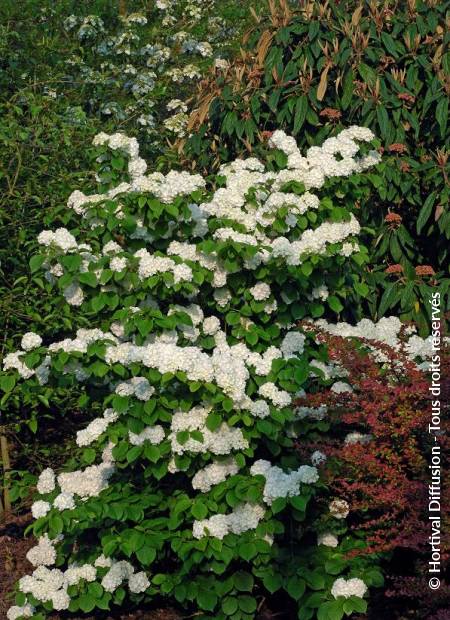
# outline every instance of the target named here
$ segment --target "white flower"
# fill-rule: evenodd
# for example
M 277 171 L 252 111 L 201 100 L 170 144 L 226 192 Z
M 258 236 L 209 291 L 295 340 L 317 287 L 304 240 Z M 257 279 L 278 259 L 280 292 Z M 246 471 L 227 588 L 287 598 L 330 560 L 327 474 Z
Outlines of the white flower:
M 198 471 L 194 476 L 192 480 L 192 486 L 194 489 L 198 489 L 203 492 L 207 492 L 214 486 L 225 480 L 229 476 L 238 473 L 239 469 L 234 458 L 230 457 L 223 461 L 215 461 L 203 469 Z
M 84 299 L 84 295 L 83 291 L 80 286 L 73 282 L 72 284 L 65 288 L 63 292 L 64 296 L 66 300 L 69 305 L 78 306 L 82 304 Z
M 314 466 L 320 465 L 320 464 L 324 463 L 327 459 L 326 455 L 320 451 L 316 451 L 315 450 L 311 456 L 311 461 Z
M 33 518 L 37 519 L 44 516 L 50 511 L 51 507 L 49 503 L 45 501 L 40 500 L 35 502 L 31 505 L 31 510 Z
M 256 301 L 260 301 L 268 299 L 271 295 L 271 291 L 270 286 L 263 282 L 260 282 L 248 290 Z
M 286 473 L 278 466 L 272 466 L 269 461 L 261 460 L 257 460 L 250 469 L 251 475 L 261 475 L 265 477 L 266 481 L 263 494 L 264 502 L 271 505 L 275 499 L 282 497 L 288 497 L 300 495 L 300 484 L 313 484 L 320 478 L 316 468 L 306 465 L 300 466 L 297 470 Z
M 285 335 L 280 347 L 284 358 L 288 359 L 297 355 L 301 355 L 304 349 L 305 337 L 302 333 L 291 331 Z
M 7 620 L 16 620 L 23 617 L 32 617 L 35 611 L 34 607 L 28 603 L 23 606 L 11 606 L 7 612 Z
M 365 444 L 367 444 L 372 439 L 372 435 L 368 434 L 362 434 L 358 432 L 353 432 L 347 434 L 344 440 L 344 444 L 346 445 L 350 445 L 358 443 Z
M 237 506 L 233 512 L 227 515 L 218 514 L 204 520 L 198 521 L 194 521 L 193 530 L 193 537 L 199 539 L 209 535 L 222 540 L 228 533 L 240 534 L 249 530 L 255 529 L 265 513 L 264 507 L 256 504 L 247 503 Z
M 26 555 L 26 557 L 33 566 L 45 566 L 54 565 L 56 558 L 56 551 L 54 547 L 55 540 L 49 540 L 47 533 L 38 539 L 38 544 L 30 549 Z
M 152 445 L 156 445 L 160 443 L 164 440 L 165 435 L 164 430 L 160 425 L 157 425 L 153 427 L 148 427 L 138 434 L 133 433 L 129 430 L 129 440 L 132 445 L 142 445 L 145 441 L 149 441 Z
M 110 269 L 115 272 L 120 272 L 126 269 L 127 265 L 127 259 L 123 257 L 119 257 L 115 256 L 111 258 L 110 263 Z
M 54 471 L 50 468 L 45 468 L 41 473 L 38 479 L 37 485 L 37 489 L 38 493 L 42 494 L 46 494 L 52 492 L 55 488 L 55 475 Z
M 351 386 L 341 381 L 336 381 L 331 387 L 331 391 L 337 394 L 346 393 L 348 392 L 352 394 L 353 390 Z
M 363 598 L 367 591 L 367 587 L 365 583 L 361 579 L 357 578 L 351 578 L 347 580 L 344 578 L 338 578 L 333 584 L 331 589 L 331 593 L 334 598 L 343 597 L 348 598 L 352 596 Z
M 58 508 L 60 511 L 68 509 L 74 509 L 75 507 L 74 497 L 73 494 L 65 492 L 61 492 L 55 499 L 53 503 L 54 507 Z
M 211 316 L 204 319 L 202 326 L 203 331 L 205 335 L 214 335 L 220 328 L 220 321 L 217 317 L 213 316 Z
M 139 572 L 130 576 L 128 581 L 128 585 L 131 592 L 136 593 L 140 593 L 145 592 L 150 585 L 150 582 L 145 572 Z
M 21 343 L 21 348 L 26 351 L 31 350 L 40 346 L 42 342 L 42 338 L 37 334 L 33 332 L 26 332 L 22 338 Z
M 349 513 L 349 507 L 348 503 L 344 500 L 338 499 L 334 499 L 329 505 L 329 511 L 334 517 L 338 519 L 342 519 L 346 518 Z
M 286 391 L 280 390 L 271 382 L 267 382 L 260 386 L 258 391 L 260 395 L 271 400 L 273 404 L 277 407 L 284 407 L 288 406 L 291 402 L 291 397 Z
M 330 533 L 323 533 L 318 536 L 318 540 L 317 544 L 332 547 L 334 548 L 338 546 L 339 542 L 337 537 L 334 534 Z

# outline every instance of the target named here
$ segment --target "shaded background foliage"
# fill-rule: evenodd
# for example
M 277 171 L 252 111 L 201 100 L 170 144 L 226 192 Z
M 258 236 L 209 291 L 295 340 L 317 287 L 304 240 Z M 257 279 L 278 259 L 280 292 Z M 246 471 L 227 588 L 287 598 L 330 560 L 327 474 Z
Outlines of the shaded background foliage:
M 244 38 L 241 52 L 224 75 L 212 75 L 199 86 L 196 112 L 191 115 L 192 136 L 179 145 L 190 158 L 194 157 L 200 167 L 252 152 L 261 133 L 281 128 L 294 135 L 302 148 L 320 143 L 341 128 L 353 124 L 370 127 L 381 140 L 384 159 L 380 175 L 372 174 L 373 192 L 361 206 L 360 218 L 370 239 L 373 269 L 368 277 L 373 297 L 367 305 L 373 319 L 394 311 L 407 320 L 418 320 L 424 333 L 430 318 L 428 300 L 431 287 L 439 280 L 442 294 L 446 294 L 449 286 L 448 253 L 450 235 L 449 188 L 449 149 L 448 98 L 450 91 L 449 2 L 410 0 L 406 2 L 320 2 L 272 0 L 270 16 L 258 18 L 254 27 Z

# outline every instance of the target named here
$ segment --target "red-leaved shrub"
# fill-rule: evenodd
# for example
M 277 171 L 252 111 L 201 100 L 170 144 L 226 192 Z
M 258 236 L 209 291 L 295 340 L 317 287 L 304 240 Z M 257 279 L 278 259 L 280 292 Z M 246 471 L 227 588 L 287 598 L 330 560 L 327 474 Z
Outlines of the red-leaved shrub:
M 306 323 L 304 328 L 315 332 L 317 342 L 327 347 L 329 360 L 341 366 L 348 374 L 346 379 L 354 391 L 335 394 L 329 387 L 300 399 L 297 404 L 310 407 L 328 405 L 327 420 L 331 424 L 327 444 L 298 442 L 297 449 L 306 455 L 313 449 L 319 449 L 328 456 L 324 470 L 331 492 L 349 503 L 350 513 L 347 520 L 349 527 L 363 535 L 368 546 L 363 553 L 383 553 L 386 559 L 385 572 L 388 578 L 384 596 L 399 600 L 412 599 L 424 618 L 439 618 L 449 600 L 450 589 L 443 582 L 438 592 L 431 591 L 428 586 L 428 560 L 432 558 L 428 540 L 431 533 L 428 511 L 428 488 L 431 478 L 429 466 L 431 447 L 437 443 L 427 429 L 431 419 L 431 396 L 427 374 L 406 356 L 402 348 L 396 349 L 381 343 L 332 336 Z M 449 441 L 445 434 L 450 358 L 442 353 L 442 380 L 441 402 L 442 410 L 442 433 L 437 436 L 442 455 L 448 453 Z M 448 516 L 444 517 L 449 495 L 445 477 L 445 464 L 442 462 L 442 567 L 448 561 Z

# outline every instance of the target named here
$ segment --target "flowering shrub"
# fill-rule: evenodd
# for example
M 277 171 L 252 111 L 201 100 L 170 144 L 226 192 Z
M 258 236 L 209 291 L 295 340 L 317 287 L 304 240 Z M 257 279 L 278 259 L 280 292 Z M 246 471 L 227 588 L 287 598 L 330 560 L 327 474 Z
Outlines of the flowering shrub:
M 75 53 L 66 59 L 64 70 L 69 81 L 78 82 L 89 88 L 88 101 L 82 108 L 100 114 L 104 122 L 111 118 L 115 127 L 119 123 L 139 134 L 141 144 L 145 143 L 153 151 L 160 151 L 166 137 L 171 141 L 186 135 L 188 101 L 193 82 L 199 80 L 207 68 L 214 67 L 218 72 L 229 64 L 222 56 L 240 26 L 238 6 L 234 9 L 232 22 L 225 19 L 227 3 L 214 0 L 159 0 L 145 11 L 133 12 L 136 3 L 129 3 L 129 15 L 109 15 L 106 5 L 104 16 L 73 14 L 63 20 L 64 31 L 78 44 Z M 77 109 L 71 106 L 69 112 Z
M 4 357 L 3 388 L 12 392 L 18 375 L 36 390 L 78 387 L 80 407 L 92 411 L 91 421 L 75 435 L 79 453 L 59 474 L 48 467 L 39 475 L 32 528 L 39 541 L 27 554 L 34 571 L 20 580 L 16 603 L 7 613 L 10 620 L 24 616 L 42 619 L 52 610 L 89 611 L 168 596 L 187 608 L 199 609 L 203 618 L 254 618 L 258 598 L 283 588 L 298 605 L 300 620 L 334 618 L 366 609 L 364 597 L 369 587 L 382 584 L 376 556 L 355 551 L 369 548 L 361 537 L 347 533 L 340 542 L 331 530 L 343 522 L 352 507 L 338 496 L 324 506 L 323 454 L 317 450 L 301 460 L 292 449 L 295 427 L 306 427 L 304 411 L 291 406 L 294 399 L 317 384 L 316 374 L 325 367 L 325 380 L 343 376 L 336 364 L 327 367 L 311 336 L 291 329 L 297 320 L 326 300 L 330 314 L 342 307 L 334 288 L 344 297 L 353 285 L 351 264 L 364 262 L 365 253 L 356 240 L 360 225 L 349 209 L 317 195 L 331 176 L 365 180 L 360 173 L 380 160 L 378 154 L 363 146 L 374 139 L 370 131 L 353 126 L 302 156 L 294 139 L 277 130 L 268 141 L 274 152 L 271 171 L 254 157 L 225 165 L 213 180 L 183 172 L 147 173 L 136 139 L 119 134 L 99 134 L 93 143 L 97 149 L 99 193 L 88 195 L 76 190 L 67 201 L 75 227 L 41 231 L 37 239 L 43 251 L 31 259 L 32 270 L 43 270 L 57 307 L 68 308 L 82 326 L 75 335 L 48 344 L 36 333 L 25 333 L 19 350 Z M 332 391 L 340 394 L 352 390 L 346 382 L 333 380 Z

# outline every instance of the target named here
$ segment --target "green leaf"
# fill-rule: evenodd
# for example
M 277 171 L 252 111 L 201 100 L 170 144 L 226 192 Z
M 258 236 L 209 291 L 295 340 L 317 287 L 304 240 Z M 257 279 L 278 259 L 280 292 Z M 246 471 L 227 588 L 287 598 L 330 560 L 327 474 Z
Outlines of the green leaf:
M 152 564 L 156 557 L 156 550 L 146 544 L 136 552 L 136 556 L 141 563 L 146 566 Z
M 197 596 L 197 602 L 200 608 L 207 611 L 213 611 L 217 604 L 217 595 L 213 591 L 209 590 L 200 590 Z
M 330 601 L 322 604 L 318 609 L 317 620 L 341 620 L 344 614 L 343 607 L 343 603 L 340 601 Z
M 445 93 L 442 93 L 440 100 L 436 107 L 436 119 L 439 125 L 440 129 L 441 138 L 444 138 L 446 130 L 448 119 L 448 111 L 449 101 L 447 96 L 445 96 Z
M 335 296 L 332 296 L 328 297 L 327 302 L 330 308 L 337 313 L 341 312 L 343 310 L 343 306 L 339 299 Z
M 272 594 L 278 590 L 282 587 L 282 577 L 277 573 L 272 574 L 264 575 L 263 581 L 264 587 Z
M 389 132 L 389 119 L 388 114 L 384 106 L 381 105 L 377 107 L 377 118 L 380 129 L 381 136 L 385 139 L 387 139 Z
M 243 571 L 238 571 L 240 572 L 235 573 L 233 577 L 234 585 L 237 590 L 251 592 L 253 588 L 254 582 L 252 575 L 247 572 Z
M 399 295 L 399 291 L 397 287 L 396 283 L 389 283 L 386 287 L 381 300 L 378 310 L 378 318 L 382 318 L 387 310 L 388 310 L 398 301 Z
M 85 272 L 78 275 L 79 282 L 87 285 L 91 287 L 96 287 L 97 285 L 97 279 L 94 273 L 92 272 Z
M 245 543 L 239 546 L 239 554 L 244 560 L 249 561 L 257 554 L 257 550 L 256 545 L 252 542 L 248 542 L 250 543 Z
M 29 263 L 32 274 L 33 273 L 39 270 L 45 260 L 45 256 L 40 255 L 36 255 L 32 257 L 31 258 L 29 262 Z
M 94 598 L 89 594 L 87 593 L 83 593 L 78 600 L 78 603 L 80 608 L 83 612 L 88 613 L 93 610 L 96 606 L 96 602 Z
M 306 262 L 301 264 L 300 268 L 303 274 L 307 277 L 309 277 L 311 274 L 313 270 L 313 267 L 310 262 Z
M 206 427 L 212 432 L 218 429 L 222 422 L 222 419 L 220 415 L 216 413 L 212 412 L 208 416 L 206 420 Z
M 428 221 L 432 211 L 434 204 L 436 196 L 436 192 L 432 192 L 426 199 L 419 213 L 416 223 L 416 230 L 418 234 L 420 234 L 424 226 Z
M 290 578 L 287 584 L 286 589 L 289 594 L 293 599 L 298 600 L 302 597 L 306 589 L 306 585 L 304 580 L 296 576 Z
M 5 392 L 11 392 L 13 389 L 16 383 L 15 377 L 6 375 L 0 378 L 0 388 Z
M 63 521 L 60 515 L 56 514 L 53 514 L 50 516 L 49 523 L 52 535 L 54 537 L 62 533 L 63 529 Z
M 234 614 L 238 609 L 238 602 L 236 598 L 232 597 L 226 597 L 222 602 L 222 610 L 226 615 L 230 616 Z
M 308 99 L 306 95 L 301 95 L 297 100 L 295 108 L 294 121 L 293 130 L 293 134 L 296 135 L 302 127 L 305 120 L 308 107 Z
M 361 63 L 358 68 L 358 70 L 364 82 L 370 86 L 375 86 L 377 77 L 376 71 L 364 63 Z
M 302 512 L 306 510 L 306 507 L 309 500 L 309 497 L 300 496 L 290 497 L 290 503 L 298 510 L 302 511 Z
M 251 614 L 255 612 L 257 608 L 257 604 L 256 599 L 250 596 L 240 596 L 238 600 L 239 607 L 242 611 L 246 613 Z
M 348 615 L 355 612 L 360 613 L 365 613 L 367 610 L 367 602 L 363 599 L 356 597 L 350 597 L 344 602 L 343 607 L 344 612 Z
M 191 509 L 191 514 L 198 520 L 203 520 L 207 516 L 208 512 L 206 505 L 202 502 L 198 500 L 196 501 L 195 501 Z
M 394 58 L 398 58 L 398 52 L 397 45 L 392 36 L 388 33 L 382 30 L 381 34 L 381 38 L 386 49 Z
M 343 92 L 341 100 L 341 105 L 344 111 L 346 110 L 350 104 L 354 91 L 354 74 L 351 68 L 346 74 L 344 78 L 343 85 Z

